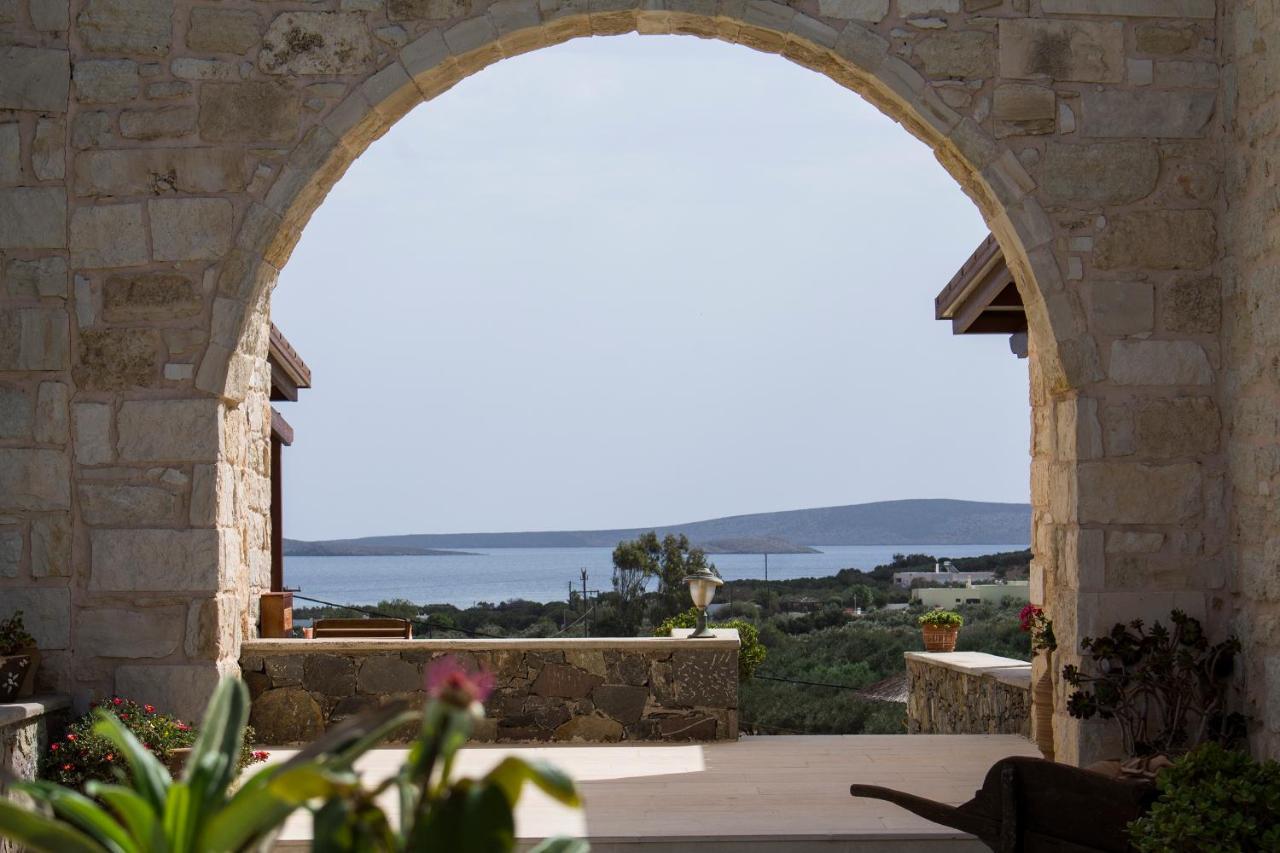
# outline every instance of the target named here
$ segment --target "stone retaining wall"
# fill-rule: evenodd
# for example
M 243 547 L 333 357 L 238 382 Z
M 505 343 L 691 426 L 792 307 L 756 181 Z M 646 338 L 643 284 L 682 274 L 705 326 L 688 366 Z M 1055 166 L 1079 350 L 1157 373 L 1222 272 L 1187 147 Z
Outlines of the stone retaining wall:
M 56 737 L 65 726 L 69 698 L 64 696 L 46 696 L 27 699 L 20 702 L 0 704 L 0 779 L 5 777 L 31 781 L 37 777 L 39 757 L 47 749 L 51 729 Z M 17 853 L 19 847 L 16 843 L 0 838 L 0 853 Z M 7 797 L 11 796 L 0 780 L 0 796 Z
M 908 712 L 908 731 L 912 734 L 1019 734 L 1027 737 L 1031 736 L 1031 663 L 979 653 L 963 652 L 944 654 L 909 652 L 905 655 L 909 681 Z
M 308 741 L 335 723 L 394 698 L 423 696 L 425 668 L 435 658 L 453 654 L 472 668 L 480 667 L 496 673 L 498 685 L 486 705 L 487 717 L 477 728 L 477 740 L 511 742 L 529 741 L 730 740 L 738 737 L 737 706 L 738 632 L 727 629 L 714 639 L 652 638 L 434 641 L 264 640 L 245 642 L 240 666 L 254 698 L 251 719 L 258 742 L 280 746 Z

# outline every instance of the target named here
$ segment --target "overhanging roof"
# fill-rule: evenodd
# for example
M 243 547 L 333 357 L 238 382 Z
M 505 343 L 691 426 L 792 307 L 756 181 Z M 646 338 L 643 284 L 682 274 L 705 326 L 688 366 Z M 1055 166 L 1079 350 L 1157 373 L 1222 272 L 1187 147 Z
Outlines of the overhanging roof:
M 299 388 L 311 388 L 311 373 L 309 368 L 276 326 L 272 324 L 270 328 L 268 360 L 271 370 L 271 401 L 297 401 Z
M 1000 247 L 993 235 L 988 235 L 935 299 L 935 315 L 937 320 L 951 320 L 954 334 L 1016 334 L 1027 331 L 1025 310 L 1018 290 Z

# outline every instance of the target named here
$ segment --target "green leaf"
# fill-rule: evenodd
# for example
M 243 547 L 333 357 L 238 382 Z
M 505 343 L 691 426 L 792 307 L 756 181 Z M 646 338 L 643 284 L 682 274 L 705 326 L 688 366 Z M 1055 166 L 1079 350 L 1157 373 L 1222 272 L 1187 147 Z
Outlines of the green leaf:
M 576 807 L 582 805 L 577 791 L 571 779 L 555 767 L 543 761 L 529 761 L 513 756 L 506 758 L 485 776 L 485 780 L 500 786 L 513 809 L 518 802 L 524 782 L 529 780 L 545 793 L 562 804 Z
M 330 796 L 335 792 L 337 781 L 353 785 L 354 777 L 320 782 L 312 777 L 323 774 L 321 768 L 311 763 L 295 767 L 279 765 L 262 769 L 245 782 L 226 805 L 210 818 L 200 837 L 199 850 L 238 850 L 282 824 L 287 817 L 309 799 L 315 796 Z
M 239 760 L 249 713 L 249 697 L 247 688 L 237 677 L 227 677 L 220 681 L 206 710 L 199 736 L 194 744 L 184 771 L 183 780 L 189 785 L 198 824 L 202 812 L 219 807 L 226 802 L 226 791 L 239 774 Z
M 136 736 L 115 716 L 99 711 L 93 728 L 93 732 L 111 741 L 120 751 L 130 768 L 133 788 L 148 804 L 156 816 L 160 815 L 163 811 L 167 797 L 167 789 L 171 781 L 168 772 L 156 757 L 140 743 Z
M 417 719 L 420 713 L 410 702 L 402 700 L 390 703 L 377 709 L 350 718 L 330 729 L 302 749 L 286 762 L 284 766 L 296 765 L 318 760 L 329 762 L 338 761 L 348 766 L 397 728 Z
M 152 853 L 163 853 L 168 847 L 159 815 L 142 795 L 130 788 L 119 785 L 90 781 L 86 786 L 86 792 L 89 796 L 103 801 L 119 818 L 140 849 Z
M 17 842 L 24 848 L 42 853 L 101 853 L 105 848 L 88 836 L 66 823 L 28 808 L 24 808 L 9 800 L 0 799 L 0 836 Z
M 463 780 L 442 799 L 423 805 L 406 845 L 407 850 L 446 853 L 509 853 L 514 847 L 514 817 L 505 793 L 498 785 L 481 781 Z
M 166 806 L 163 815 L 164 831 L 174 853 L 184 853 L 192 849 L 199 827 L 190 788 L 184 780 L 170 785 L 167 794 Z
M 590 853 L 590 844 L 584 840 L 557 836 L 543 840 L 528 852 L 531 853 Z
M 133 853 L 139 849 L 123 827 L 113 819 L 111 815 L 91 799 L 74 790 L 47 781 L 13 782 L 10 790 L 24 793 L 37 801 L 48 804 L 58 817 L 87 834 L 104 848 L 115 853 Z

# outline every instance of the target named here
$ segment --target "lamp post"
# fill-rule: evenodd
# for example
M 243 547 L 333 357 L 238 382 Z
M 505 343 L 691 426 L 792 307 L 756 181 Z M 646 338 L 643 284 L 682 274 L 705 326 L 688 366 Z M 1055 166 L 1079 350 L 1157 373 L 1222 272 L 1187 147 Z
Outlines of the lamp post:
M 698 611 L 697 621 L 695 630 L 689 635 L 689 639 L 714 637 L 714 632 L 708 629 L 706 621 L 706 609 L 713 600 L 716 590 L 724 581 L 704 566 L 683 579 L 688 586 L 693 603 Z

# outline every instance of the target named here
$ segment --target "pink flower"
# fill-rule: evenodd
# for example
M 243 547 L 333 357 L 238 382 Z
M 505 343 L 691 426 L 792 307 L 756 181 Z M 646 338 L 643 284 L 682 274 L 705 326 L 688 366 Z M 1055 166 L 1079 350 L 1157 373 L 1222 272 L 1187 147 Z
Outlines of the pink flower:
M 189 725 L 182 723 L 178 723 L 177 726 L 178 730 L 185 732 L 190 731 L 191 727 Z
M 1020 626 L 1022 631 L 1027 632 L 1031 631 L 1034 623 L 1043 613 L 1042 609 L 1037 606 L 1032 604 L 1028 604 L 1020 611 L 1019 616 Z
M 66 734 L 66 740 L 70 742 L 74 742 L 77 740 L 77 736 L 74 734 Z
M 256 761 L 265 761 L 269 757 L 269 753 L 265 751 L 254 751 L 252 754 L 253 759 Z
M 114 757 L 113 753 L 107 753 L 105 756 L 105 760 L 109 762 L 111 762 L 112 761 Z
M 144 705 L 144 709 L 147 714 L 151 714 L 155 713 L 155 707 L 149 704 Z
M 62 771 L 70 771 L 73 769 L 73 765 L 69 763 L 62 765 Z
M 426 671 L 426 691 L 429 698 L 439 700 L 463 709 L 469 709 L 474 713 L 488 697 L 494 688 L 495 680 L 493 673 L 482 670 L 472 672 L 464 667 L 454 657 L 442 657 L 431 664 Z
M 112 704 L 115 706 L 119 706 L 123 704 L 123 700 L 118 697 L 114 697 L 112 700 Z
M 50 749 L 55 752 L 59 750 L 60 746 L 56 743 L 54 743 L 50 745 Z

